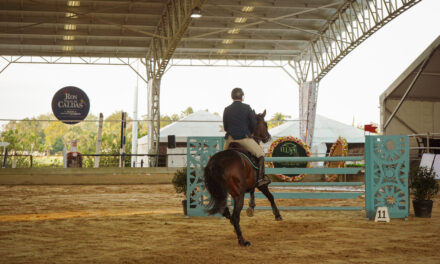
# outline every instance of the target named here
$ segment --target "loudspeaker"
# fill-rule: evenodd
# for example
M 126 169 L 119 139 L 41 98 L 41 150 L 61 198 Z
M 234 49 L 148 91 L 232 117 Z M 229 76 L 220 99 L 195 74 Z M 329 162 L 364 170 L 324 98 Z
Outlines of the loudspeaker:
M 176 148 L 176 139 L 175 135 L 168 135 L 168 148 Z

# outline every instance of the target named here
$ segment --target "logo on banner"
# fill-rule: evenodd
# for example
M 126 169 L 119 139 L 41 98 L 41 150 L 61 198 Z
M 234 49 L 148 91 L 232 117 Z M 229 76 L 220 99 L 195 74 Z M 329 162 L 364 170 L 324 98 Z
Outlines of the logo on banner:
M 67 124 L 74 124 L 78 123 L 86 118 L 88 114 L 90 107 L 89 100 L 85 92 L 78 88 L 73 86 L 67 86 L 57 91 L 54 96 L 52 100 L 52 109 L 54 114 L 57 119 Z

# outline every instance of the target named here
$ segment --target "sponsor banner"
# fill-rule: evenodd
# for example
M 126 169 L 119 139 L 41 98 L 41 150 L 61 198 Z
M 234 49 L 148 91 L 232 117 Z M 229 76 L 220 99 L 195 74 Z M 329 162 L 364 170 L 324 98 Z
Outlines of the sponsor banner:
M 57 119 L 67 124 L 74 124 L 78 123 L 86 118 L 88 114 L 90 107 L 89 100 L 85 92 L 78 88 L 73 86 L 67 86 L 57 91 L 52 100 L 52 108 L 53 112 Z

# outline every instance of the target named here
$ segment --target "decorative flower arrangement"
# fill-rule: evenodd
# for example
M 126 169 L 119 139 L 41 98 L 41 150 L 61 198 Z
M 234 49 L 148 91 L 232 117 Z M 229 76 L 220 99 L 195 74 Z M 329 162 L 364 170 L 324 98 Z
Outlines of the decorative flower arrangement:
M 310 149 L 308 145 L 302 140 L 298 138 L 291 136 L 287 136 L 285 137 L 281 137 L 276 140 L 272 142 L 271 146 L 269 147 L 268 154 L 269 157 L 272 157 L 274 149 L 280 144 L 287 141 L 294 142 L 299 145 L 305 150 L 307 157 L 310 157 L 311 155 Z M 277 177 L 284 181 L 295 182 L 301 181 L 304 177 L 305 176 L 304 174 L 300 174 L 295 176 L 291 176 L 280 174 L 276 174 Z M 273 162 L 269 162 L 269 167 L 274 168 L 274 166 Z M 310 163 L 308 161 L 306 167 L 310 167 Z
M 342 137 L 339 136 L 335 143 L 333 144 L 331 148 L 328 156 L 331 157 L 341 156 L 343 157 L 347 156 L 348 152 L 348 144 L 346 139 Z M 331 162 L 326 162 L 326 167 L 329 168 L 339 168 L 344 167 L 345 162 L 343 161 L 335 161 Z M 338 178 L 338 174 L 326 174 L 325 177 L 325 181 L 330 182 L 334 182 Z

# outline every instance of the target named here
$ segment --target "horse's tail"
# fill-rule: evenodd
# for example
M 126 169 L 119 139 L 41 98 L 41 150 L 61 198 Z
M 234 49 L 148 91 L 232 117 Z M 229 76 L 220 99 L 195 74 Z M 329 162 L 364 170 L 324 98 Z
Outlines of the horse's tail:
M 206 212 L 211 215 L 218 213 L 222 213 L 226 205 L 227 191 L 227 186 L 226 181 L 224 175 L 224 169 L 219 165 L 215 161 L 216 159 L 214 155 L 209 161 L 206 166 L 204 170 L 204 175 L 205 185 L 207 189 L 211 196 Z

